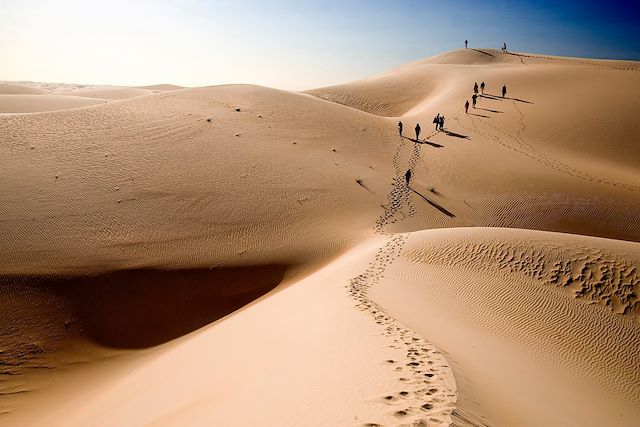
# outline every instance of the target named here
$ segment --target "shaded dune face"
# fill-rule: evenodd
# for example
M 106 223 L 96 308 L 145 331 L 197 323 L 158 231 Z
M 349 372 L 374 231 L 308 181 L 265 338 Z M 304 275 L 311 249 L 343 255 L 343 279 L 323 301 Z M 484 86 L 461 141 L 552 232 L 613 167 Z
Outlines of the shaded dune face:
M 13 335 L 14 344 L 36 354 L 47 351 L 42 339 L 81 334 L 100 345 L 116 348 L 144 348 L 161 344 L 184 335 L 221 318 L 269 292 L 281 282 L 286 269 L 283 265 L 254 266 L 205 269 L 173 270 L 147 269 L 117 271 L 95 276 L 85 276 L 69 278 L 7 277 L 0 279 L 0 294 L 9 306 L 2 314 L 2 323 L 13 327 L 4 331 L 5 337 Z M 31 343 L 15 343 L 22 336 L 24 340 L 34 337 Z

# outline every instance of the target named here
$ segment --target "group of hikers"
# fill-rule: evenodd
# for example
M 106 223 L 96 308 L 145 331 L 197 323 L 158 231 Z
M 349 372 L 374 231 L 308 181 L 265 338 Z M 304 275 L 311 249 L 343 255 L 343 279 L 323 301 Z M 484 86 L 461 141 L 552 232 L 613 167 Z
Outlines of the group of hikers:
M 479 86 L 477 82 L 475 82 L 473 87 L 472 104 L 473 108 L 476 108 L 479 91 L 483 96 L 486 85 L 483 80 Z M 444 131 L 445 116 L 439 113 L 434 117 L 433 121 L 436 131 Z M 414 128 L 415 132 L 415 141 L 418 142 L 421 130 L 420 124 L 418 122 Z M 412 176 L 411 170 L 406 170 L 405 177 L 406 185 L 408 186 Z M 403 122 L 399 120 L 398 125 L 399 136 L 403 136 Z M 505 98 L 507 91 L 506 84 L 503 84 L 502 89 L 502 97 Z M 467 113 L 470 105 L 469 100 L 464 103 L 465 113 Z M 502 52 L 507 53 L 506 43 L 503 43 Z M 468 40 L 465 40 L 465 50 L 468 46 Z
M 478 89 L 480 88 L 481 95 L 482 94 L 484 94 L 484 90 L 486 86 L 484 81 L 482 81 L 479 87 L 477 82 L 474 83 L 472 99 L 472 107 L 475 108 L 477 103 L 478 97 Z M 505 84 L 503 84 L 502 91 L 502 97 L 504 98 L 507 92 L 507 89 Z M 469 102 L 467 99 L 464 105 L 465 111 L 465 113 L 468 113 L 469 106 Z
M 473 88 L 472 103 L 472 107 L 476 108 L 478 97 L 478 93 L 484 94 L 484 92 L 486 85 L 483 80 L 479 86 L 477 82 L 475 82 Z M 434 117 L 433 121 L 436 131 L 444 131 L 445 116 L 439 113 Z M 419 142 L 420 131 L 421 133 L 421 128 L 418 122 L 415 127 L 415 140 Z M 402 121 L 398 121 L 398 130 L 401 137 L 403 136 L 403 125 Z M 503 84 L 501 93 L 503 98 L 506 96 L 507 91 L 506 84 Z M 468 110 L 470 105 L 469 100 L 466 100 L 464 105 L 465 113 L 468 114 Z
M 503 47 L 501 49 L 503 53 L 508 53 L 507 51 L 507 47 L 506 42 L 503 42 Z M 469 48 L 468 47 L 468 40 L 465 40 L 464 43 L 465 49 Z
M 444 131 L 445 116 L 439 113 L 434 117 L 433 122 L 435 125 L 435 131 Z M 416 137 L 415 138 L 416 141 L 419 141 L 420 131 L 421 133 L 421 128 L 418 122 L 414 128 Z M 398 128 L 399 134 L 402 138 L 403 134 L 403 125 L 402 121 L 398 121 Z

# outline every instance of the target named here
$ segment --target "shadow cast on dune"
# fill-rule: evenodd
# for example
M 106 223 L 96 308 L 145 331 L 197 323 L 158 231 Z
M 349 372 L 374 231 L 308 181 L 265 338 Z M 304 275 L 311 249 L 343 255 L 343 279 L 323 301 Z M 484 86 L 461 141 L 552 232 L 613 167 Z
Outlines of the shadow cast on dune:
M 487 92 L 484 92 L 486 93 L 480 95 L 480 97 L 486 98 L 494 100 L 511 100 L 529 104 L 534 104 L 533 102 L 517 98 L 511 97 L 503 97 L 499 95 L 494 95 Z
M 487 55 L 493 58 L 496 58 L 496 56 L 492 54 L 482 50 L 473 48 L 468 48 L 471 50 Z
M 82 334 L 100 345 L 115 348 L 145 348 L 161 344 L 189 333 L 229 314 L 251 302 L 273 289 L 281 282 L 287 267 L 283 265 L 265 265 L 261 266 L 177 270 L 145 269 L 117 271 L 95 276 L 87 276 L 67 278 L 24 278 L 8 277 L 0 278 L 3 301 L 18 292 L 35 292 L 47 294 L 49 300 L 56 299 L 60 307 L 65 307 L 68 312 L 55 319 L 45 317 L 40 320 L 43 329 L 65 317 L 65 325 L 77 323 Z M 31 307 L 24 308 L 37 314 L 39 308 L 37 302 Z
M 431 142 L 425 139 L 426 140 L 420 140 L 408 137 L 404 137 L 415 143 L 422 144 L 426 144 L 432 146 L 436 148 L 441 148 L 445 147 L 443 145 Z
M 451 212 L 446 209 L 435 202 L 434 202 L 425 196 L 414 189 L 410 187 L 408 188 L 414 193 L 419 196 L 425 201 L 438 210 L 449 217 L 454 218 L 455 218 L 455 215 Z
M 485 115 L 479 114 L 477 114 L 469 112 L 470 113 L 466 113 L 470 115 L 477 116 L 485 118 L 490 118 L 490 117 Z
M 495 113 L 503 113 L 503 111 L 489 109 L 485 108 L 477 107 L 478 110 L 482 110 Z
M 461 134 L 447 130 L 443 130 L 444 133 L 448 136 L 450 136 L 465 139 L 470 139 L 470 137 L 466 135 Z

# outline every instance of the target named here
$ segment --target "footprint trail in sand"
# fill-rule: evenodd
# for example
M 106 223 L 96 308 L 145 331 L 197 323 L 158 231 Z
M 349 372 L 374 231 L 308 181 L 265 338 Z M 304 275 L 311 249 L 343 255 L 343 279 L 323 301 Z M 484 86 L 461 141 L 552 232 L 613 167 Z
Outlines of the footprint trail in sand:
M 383 334 L 393 341 L 390 347 L 402 351 L 405 355 L 399 360 L 389 359 L 381 362 L 389 365 L 397 379 L 401 389 L 378 398 L 390 407 L 389 412 L 381 415 L 381 419 L 385 419 L 385 424 L 372 422 L 365 425 L 374 426 L 389 424 L 412 425 L 450 425 L 456 401 L 455 383 L 452 372 L 444 356 L 429 342 L 388 315 L 374 302 L 369 299 L 368 290 L 380 282 L 389 266 L 399 257 L 408 236 L 404 234 L 387 234 L 384 230 L 386 225 L 396 223 L 404 203 L 408 205 L 408 215 L 412 216 L 416 213 L 410 197 L 410 190 L 404 181 L 404 168 L 400 163 L 400 156 L 403 146 L 400 142 L 393 156 L 394 176 L 391 190 L 388 194 L 388 203 L 384 211 L 376 222 L 374 229 L 376 233 L 386 235 L 386 240 L 376 253 L 373 260 L 363 273 L 351 279 L 347 288 L 350 296 L 357 302 L 356 307 L 370 315 L 383 329 Z M 407 168 L 412 171 L 420 156 L 420 144 L 413 144 L 411 155 L 409 156 Z

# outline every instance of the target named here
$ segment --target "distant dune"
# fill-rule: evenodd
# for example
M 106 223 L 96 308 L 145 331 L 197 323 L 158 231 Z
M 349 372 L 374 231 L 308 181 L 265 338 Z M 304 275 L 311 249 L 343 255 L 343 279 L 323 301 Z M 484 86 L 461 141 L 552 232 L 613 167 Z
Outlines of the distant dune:
M 27 86 L 17 83 L 0 83 L 0 94 L 25 95 L 30 95 L 43 93 L 44 91 L 37 88 Z
M 184 89 L 184 87 L 171 84 L 159 84 L 155 85 L 141 86 L 136 86 L 136 88 L 142 89 L 146 89 L 156 91 L 168 91 L 173 90 Z
M 24 113 L 63 110 L 98 104 L 106 102 L 105 100 L 96 98 L 79 97 L 71 97 L 60 95 L 55 95 L 43 94 L 39 95 L 25 94 L 0 94 L 0 113 Z
M 70 96 L 78 96 L 95 98 L 106 99 L 123 99 L 146 95 L 154 93 L 154 91 L 152 90 L 138 88 L 120 87 L 93 87 L 91 88 L 82 88 L 59 91 L 58 93 Z
M 117 87 L 46 84 L 0 86 L 0 112 L 0 123 L 1 192 L 0 217 L 0 290 L 5 308 L 0 315 L 0 424 L 37 426 L 134 425 L 282 425 L 635 426 L 640 418 L 640 299 L 640 154 L 639 127 L 640 63 L 467 49 L 447 52 L 359 81 L 297 93 L 244 84 L 185 89 L 174 85 Z M 474 109 L 463 110 L 475 83 L 487 83 Z M 432 119 L 438 113 L 446 117 L 443 131 L 437 131 Z

